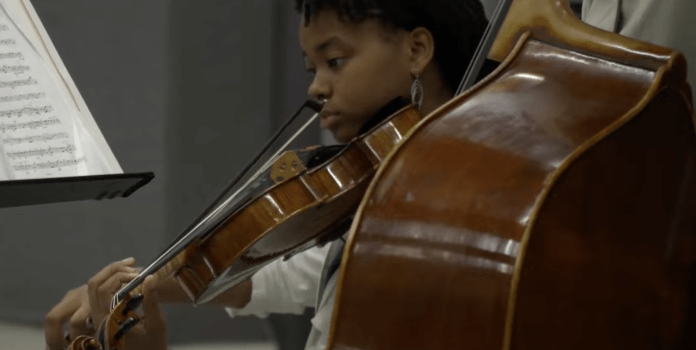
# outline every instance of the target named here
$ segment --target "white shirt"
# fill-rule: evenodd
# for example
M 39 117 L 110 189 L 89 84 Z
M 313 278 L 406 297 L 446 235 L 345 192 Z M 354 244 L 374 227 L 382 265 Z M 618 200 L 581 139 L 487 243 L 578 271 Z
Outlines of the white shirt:
M 243 309 L 226 308 L 227 313 L 232 317 L 239 315 L 254 315 L 260 317 L 265 317 L 270 313 L 302 314 L 307 308 L 316 306 L 319 290 L 319 285 L 322 271 L 330 245 L 328 244 L 321 248 L 315 247 L 298 254 L 286 261 L 279 259 L 264 267 L 252 276 L 252 295 L 251 300 Z M 327 342 L 333 308 L 338 273 L 334 273 L 327 283 L 317 310 L 311 321 L 312 326 L 305 350 L 324 350 Z

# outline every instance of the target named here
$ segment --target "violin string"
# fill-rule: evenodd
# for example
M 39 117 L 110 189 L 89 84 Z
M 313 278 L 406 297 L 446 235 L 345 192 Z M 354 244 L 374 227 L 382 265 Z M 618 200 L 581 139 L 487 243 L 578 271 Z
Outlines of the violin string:
M 269 159 L 254 175 L 249 181 L 255 180 L 260 174 L 268 169 L 274 162 L 279 154 L 287 148 L 289 144 L 293 142 L 319 115 L 319 113 L 315 113 L 291 138 L 272 155 Z M 236 196 L 239 191 L 234 195 Z M 248 185 L 248 181 L 246 185 L 244 186 Z
M 285 144 L 278 149 L 260 168 L 256 173 L 252 176 L 233 194 L 225 199 L 223 203 L 217 206 L 184 235 L 172 245 L 153 262 L 147 267 L 143 269 L 137 277 L 125 286 L 117 293 L 114 296 L 111 301 L 111 309 L 116 307 L 124 295 L 132 290 L 143 281 L 145 277 L 151 274 L 158 269 L 153 267 L 161 264 L 165 260 L 170 260 L 177 255 L 186 246 L 199 236 L 197 229 L 211 221 L 223 211 L 229 211 L 229 205 L 237 196 L 242 191 L 261 174 L 270 167 L 277 156 L 283 151 L 321 114 L 316 113 L 311 117 L 299 128 Z M 224 217 L 229 213 L 223 213 L 222 217 Z
M 512 0 L 500 0 L 484 33 L 483 38 L 479 43 L 475 52 L 471 59 L 470 63 L 457 91 L 456 95 L 459 95 L 470 88 L 475 84 L 481 69 L 490 51 L 512 3 Z
M 190 231 L 195 223 L 200 221 L 207 214 L 217 206 L 239 182 L 259 160 L 277 140 L 282 134 L 294 121 L 304 109 L 308 107 L 318 112 L 319 112 L 323 105 L 321 103 L 311 100 L 306 100 L 290 118 L 288 118 L 275 134 L 267 142 L 245 167 L 229 182 L 217 197 L 192 223 L 184 232 Z M 175 242 L 184 235 L 183 234 L 175 239 Z
M 269 158 L 269 160 L 264 163 L 256 173 L 248 179 L 246 183 L 237 190 L 234 194 L 230 196 L 210 214 L 205 218 L 204 217 L 203 222 L 208 220 L 217 213 L 224 209 L 229 205 L 231 201 L 235 199 L 238 194 L 244 189 L 252 182 L 256 180 L 260 175 L 272 165 L 276 157 L 306 129 L 317 117 L 320 113 L 315 113 L 292 137 Z

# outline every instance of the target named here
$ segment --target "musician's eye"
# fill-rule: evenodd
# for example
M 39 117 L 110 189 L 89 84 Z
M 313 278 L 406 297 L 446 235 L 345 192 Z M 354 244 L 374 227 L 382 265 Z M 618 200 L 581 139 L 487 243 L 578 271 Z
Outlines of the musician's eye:
M 338 67 L 343 63 L 345 59 L 340 57 L 338 58 L 334 58 L 327 60 L 327 63 L 328 67 L 334 69 Z
M 316 75 L 316 68 L 312 67 L 307 67 L 306 70 L 307 74 L 312 77 Z

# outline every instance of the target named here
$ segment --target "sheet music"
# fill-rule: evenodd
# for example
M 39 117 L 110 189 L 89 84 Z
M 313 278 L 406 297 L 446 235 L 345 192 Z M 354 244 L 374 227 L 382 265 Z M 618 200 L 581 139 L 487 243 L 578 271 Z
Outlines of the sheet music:
M 80 111 L 75 97 L 71 95 L 65 80 L 61 81 L 55 62 L 47 61 L 36 48 L 37 43 L 30 42 L 25 35 L 27 28 L 18 27 L 10 12 L 5 7 L 7 1 L 3 0 L 0 5 L 0 180 L 4 180 L 87 175 L 121 172 L 120 168 L 92 119 L 87 120 L 92 128 L 85 127 L 85 116 Z M 98 147 L 93 134 L 95 130 L 102 142 L 102 147 Z M 36 37 L 38 33 L 31 33 Z

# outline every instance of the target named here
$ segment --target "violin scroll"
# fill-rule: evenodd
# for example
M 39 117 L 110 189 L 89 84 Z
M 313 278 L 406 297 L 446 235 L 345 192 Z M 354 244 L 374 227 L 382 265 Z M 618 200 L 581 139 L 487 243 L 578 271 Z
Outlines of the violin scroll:
M 128 293 L 110 313 L 103 322 L 99 330 L 100 343 L 104 344 L 105 349 L 122 349 L 124 336 L 131 329 L 140 322 L 141 318 L 135 311 L 142 301 L 143 297 L 142 294 L 136 294 L 132 296 Z
M 123 348 L 123 338 L 130 329 L 137 325 L 141 318 L 135 311 L 140 305 L 143 299 L 142 294 L 136 294 L 132 296 L 128 293 L 124 298 L 109 314 L 102 323 L 97 333 L 99 340 L 88 336 L 79 336 L 69 345 L 68 350 L 105 350 L 103 349 L 117 350 Z
M 71 343 L 67 350 L 103 350 L 103 349 L 97 340 L 94 338 L 86 336 L 79 336 Z

